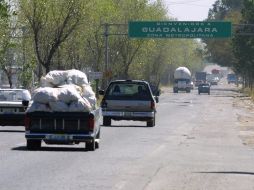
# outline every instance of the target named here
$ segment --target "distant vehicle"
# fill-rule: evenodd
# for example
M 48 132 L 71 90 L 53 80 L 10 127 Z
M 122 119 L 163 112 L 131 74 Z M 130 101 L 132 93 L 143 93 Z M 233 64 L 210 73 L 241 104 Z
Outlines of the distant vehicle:
M 201 83 L 203 84 L 199 84 L 198 89 L 198 94 L 204 93 L 208 93 L 209 96 L 210 94 L 210 85 L 207 83 Z
M 143 121 L 147 121 L 147 127 L 151 127 L 155 126 L 156 104 L 156 99 L 153 95 L 150 87 L 148 82 L 140 80 L 117 80 L 111 82 L 105 92 L 102 90 L 99 91 L 99 94 L 104 96 L 101 102 L 102 113 L 103 117 L 103 126 L 111 126 L 111 120 L 126 120 Z
M 236 74 L 230 73 L 232 74 L 228 74 L 227 77 L 228 84 L 234 83 L 232 84 L 237 84 L 237 78 Z
M 184 67 L 179 67 L 175 70 L 174 75 L 174 82 L 173 91 L 174 93 L 178 93 L 178 91 L 187 91 L 185 92 L 190 93 L 191 89 L 191 73 L 188 68 Z
M 207 77 L 207 73 L 202 71 L 200 72 L 196 72 L 195 75 L 195 86 L 199 86 L 199 84 L 207 82 L 206 81 Z
M 211 73 L 215 75 L 219 75 L 220 74 L 220 70 L 218 69 L 212 69 Z
M 25 89 L 0 89 L 0 125 L 3 126 L 23 126 L 26 124 L 24 123 L 25 117 L 25 112 L 28 106 L 31 99 L 31 95 L 29 91 Z
M 217 77 L 215 77 L 211 79 L 210 84 L 213 85 L 218 85 L 218 83 L 220 79 Z
M 190 87 L 193 91 L 194 87 L 194 84 L 192 80 L 190 83 Z

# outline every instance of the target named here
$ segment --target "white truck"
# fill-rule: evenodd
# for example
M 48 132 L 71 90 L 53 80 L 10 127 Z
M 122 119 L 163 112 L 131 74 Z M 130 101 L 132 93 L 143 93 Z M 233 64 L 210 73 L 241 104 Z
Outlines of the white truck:
M 187 91 L 185 92 L 190 93 L 191 89 L 191 73 L 189 69 L 185 67 L 179 67 L 175 70 L 174 75 L 174 82 L 173 91 L 174 93 L 178 93 L 178 91 Z

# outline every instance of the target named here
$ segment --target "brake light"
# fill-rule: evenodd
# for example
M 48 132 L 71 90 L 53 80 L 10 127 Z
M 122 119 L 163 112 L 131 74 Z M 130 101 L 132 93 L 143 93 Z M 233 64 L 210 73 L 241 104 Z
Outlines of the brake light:
M 30 117 L 29 118 L 26 114 L 25 116 L 24 122 L 25 126 L 25 129 L 28 130 L 29 130 L 31 120 Z
M 153 101 L 151 101 L 151 106 L 150 104 L 151 108 L 152 109 L 154 110 L 155 108 L 155 102 Z
M 90 113 L 88 121 L 88 125 L 89 131 L 93 131 L 95 126 L 95 121 L 94 116 L 95 115 L 91 114 Z

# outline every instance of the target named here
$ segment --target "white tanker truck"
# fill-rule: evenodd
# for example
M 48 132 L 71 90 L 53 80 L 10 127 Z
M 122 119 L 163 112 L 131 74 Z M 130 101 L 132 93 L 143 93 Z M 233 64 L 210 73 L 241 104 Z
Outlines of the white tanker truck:
M 179 67 L 175 70 L 174 75 L 174 82 L 173 91 L 174 93 L 178 93 L 178 91 L 187 91 L 185 92 L 190 93 L 191 89 L 191 73 L 188 68 L 184 67 Z

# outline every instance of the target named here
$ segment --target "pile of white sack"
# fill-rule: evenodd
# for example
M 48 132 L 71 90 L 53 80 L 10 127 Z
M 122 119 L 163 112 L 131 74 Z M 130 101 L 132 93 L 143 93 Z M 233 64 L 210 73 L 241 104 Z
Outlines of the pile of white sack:
M 57 70 L 51 71 L 44 77 L 41 78 L 41 87 L 35 90 L 33 98 L 33 103 L 28 107 L 27 112 L 43 111 L 48 112 L 85 112 L 90 111 L 96 107 L 96 96 L 88 82 L 86 74 L 78 70 L 73 69 L 71 70 L 61 71 Z

